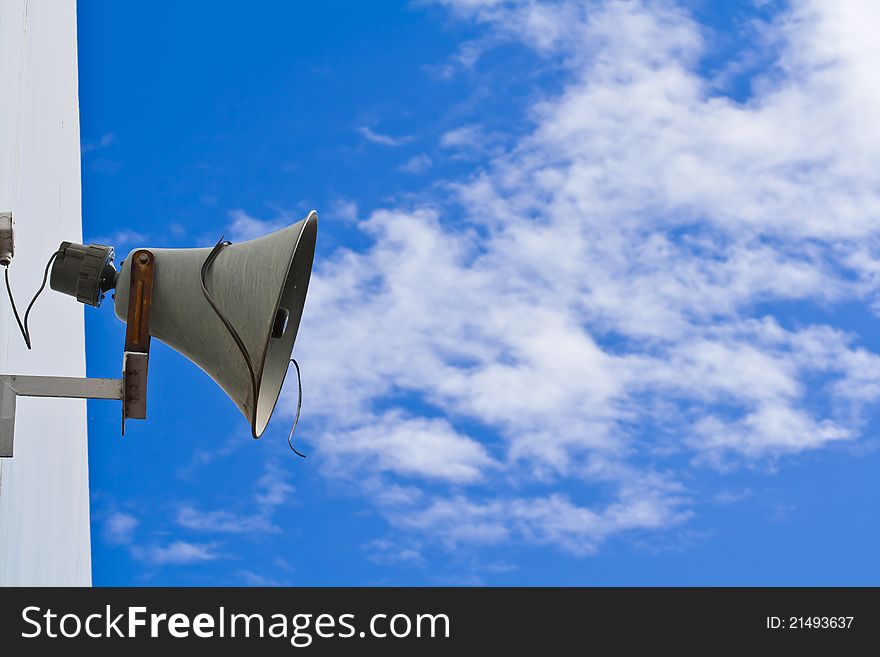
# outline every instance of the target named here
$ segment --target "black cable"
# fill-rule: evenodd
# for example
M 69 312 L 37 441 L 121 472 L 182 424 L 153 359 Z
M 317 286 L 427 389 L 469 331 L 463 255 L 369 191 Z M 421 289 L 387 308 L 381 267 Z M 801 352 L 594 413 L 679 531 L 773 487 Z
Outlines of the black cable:
M 13 311 L 14 315 L 25 342 L 28 349 L 31 349 L 31 344 L 27 332 L 22 324 L 14 299 L 11 288 L 8 271 L 9 271 L 8 266 L 5 267 L 5 279 L 7 292 Z
M 288 437 L 288 444 L 291 450 L 302 458 L 306 458 L 306 456 L 293 447 L 292 440 L 293 435 L 297 427 L 300 417 L 302 398 L 302 385 L 300 367 L 295 359 L 291 358 L 291 361 L 294 365 L 297 373 L 298 387 L 298 397 L 296 414 L 294 423 Z
M 202 265 L 200 278 L 201 286 L 204 296 L 228 331 L 239 349 L 247 365 L 252 385 L 253 410 L 251 419 L 252 437 L 258 439 L 256 429 L 257 397 L 258 391 L 253 363 L 247 349 L 235 328 L 219 308 L 209 291 L 206 284 L 207 271 L 222 249 L 232 243 L 221 237 Z
M 45 269 L 41 285 L 28 306 L 25 313 L 23 323 L 17 309 L 12 291 L 9 276 L 9 266 L 7 265 L 5 269 L 5 282 L 8 295 L 13 311 L 16 320 L 26 345 L 29 350 L 33 349 L 28 324 L 29 315 L 36 301 L 45 288 L 51 266 L 57 256 L 62 255 L 62 250 L 58 250 L 50 256 Z
M 256 429 L 257 400 L 258 390 L 253 362 L 243 341 L 234 327 L 218 306 L 207 287 L 206 278 L 208 270 L 213 262 L 222 250 L 231 243 L 221 237 L 202 265 L 200 276 L 201 288 L 206 299 L 235 342 L 247 365 L 251 381 L 253 396 L 253 410 L 251 419 L 252 437 L 257 440 Z M 292 446 L 292 437 L 299 423 L 302 401 L 302 385 L 300 368 L 296 360 L 291 358 L 297 372 L 298 388 L 298 397 L 296 414 L 294 423 L 288 437 L 288 444 L 291 450 L 302 458 L 307 457 Z

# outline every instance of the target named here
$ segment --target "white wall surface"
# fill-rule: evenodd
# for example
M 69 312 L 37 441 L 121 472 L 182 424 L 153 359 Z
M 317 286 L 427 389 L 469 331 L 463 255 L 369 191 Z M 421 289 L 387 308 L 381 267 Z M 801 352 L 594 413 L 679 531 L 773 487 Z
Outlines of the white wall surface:
M 15 258 L 9 272 L 21 313 L 38 287 L 48 258 L 63 240 L 82 242 L 76 23 L 75 0 L 0 0 L 0 211 L 13 210 L 15 215 Z M 0 460 L 0 585 L 91 585 L 86 408 L 85 401 L 18 398 L 14 458 Z M 17 329 L 4 289 L 0 289 L 0 373 L 85 376 L 83 307 L 72 298 L 57 294 L 47 287 L 31 314 L 30 323 L 34 349 L 28 352 Z

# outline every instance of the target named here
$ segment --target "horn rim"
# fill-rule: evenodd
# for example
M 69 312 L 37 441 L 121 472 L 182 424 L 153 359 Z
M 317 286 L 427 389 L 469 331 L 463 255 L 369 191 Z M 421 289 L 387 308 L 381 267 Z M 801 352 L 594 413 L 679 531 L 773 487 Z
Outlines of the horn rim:
M 304 310 L 313 267 L 314 253 L 316 248 L 318 215 L 316 211 L 312 210 L 305 219 L 298 235 L 288 263 L 284 282 L 279 290 L 274 306 L 276 310 L 280 307 L 286 291 L 291 273 L 298 256 L 306 256 L 305 252 L 300 253 L 300 246 L 307 231 L 311 232 L 308 257 L 310 262 L 305 278 L 302 309 L 297 324 L 290 351 L 287 355 L 287 362 L 282 372 L 278 387 L 264 421 L 260 422 L 259 414 L 263 395 L 266 364 L 269 355 L 271 344 L 272 323 L 270 323 L 264 344 L 266 345 L 260 356 L 258 371 L 260 375 L 257 387 L 256 398 L 253 403 L 253 414 L 251 428 L 253 438 L 258 439 L 263 435 L 275 412 L 286 378 Z

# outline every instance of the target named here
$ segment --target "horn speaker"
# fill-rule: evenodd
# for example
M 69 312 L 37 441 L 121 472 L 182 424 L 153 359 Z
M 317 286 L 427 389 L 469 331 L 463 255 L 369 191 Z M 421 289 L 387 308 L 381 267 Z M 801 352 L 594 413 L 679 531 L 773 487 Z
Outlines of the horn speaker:
M 219 310 L 238 334 L 252 364 L 256 385 L 256 396 L 246 360 L 230 331 L 209 303 L 202 288 L 202 269 L 212 252 L 212 248 L 147 248 L 153 254 L 155 264 L 149 320 L 149 332 L 199 366 L 224 390 L 251 424 L 253 436 L 257 439 L 264 432 L 277 402 L 290 360 L 306 297 L 314 255 L 317 232 L 317 213 L 311 212 L 304 220 L 263 237 L 230 245 L 218 251 L 205 272 L 205 285 Z M 132 258 L 136 248 L 125 261 L 116 280 L 115 313 L 123 321 L 127 320 Z

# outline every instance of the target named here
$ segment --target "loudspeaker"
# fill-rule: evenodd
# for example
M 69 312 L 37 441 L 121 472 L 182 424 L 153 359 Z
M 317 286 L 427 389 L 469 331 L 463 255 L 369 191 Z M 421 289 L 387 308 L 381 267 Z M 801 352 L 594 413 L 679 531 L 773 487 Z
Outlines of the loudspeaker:
M 212 248 L 146 248 L 153 254 L 155 263 L 149 324 L 150 334 L 182 354 L 201 368 L 226 392 L 252 426 L 253 437 L 258 438 L 265 430 L 277 402 L 288 367 L 303 310 L 311 272 L 317 235 L 317 213 L 312 211 L 304 220 L 263 237 L 229 245 L 219 251 L 205 272 L 205 285 L 216 305 L 238 334 L 252 362 L 257 385 L 256 399 L 246 360 L 231 333 L 211 306 L 202 289 L 202 268 L 212 252 Z M 127 320 L 132 256 L 138 248 L 126 258 L 116 281 L 115 313 L 123 321 Z

